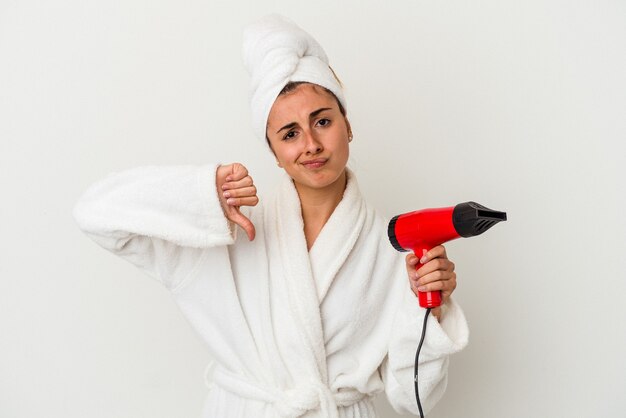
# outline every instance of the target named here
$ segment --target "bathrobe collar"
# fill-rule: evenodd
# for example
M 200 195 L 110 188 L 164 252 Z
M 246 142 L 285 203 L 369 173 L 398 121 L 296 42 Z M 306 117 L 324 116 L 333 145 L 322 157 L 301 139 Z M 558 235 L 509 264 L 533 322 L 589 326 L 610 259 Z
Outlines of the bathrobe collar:
M 276 222 L 274 231 L 279 242 L 281 260 L 283 267 L 284 284 L 288 291 L 290 308 L 298 325 L 303 346 L 307 348 L 307 355 L 314 364 L 321 382 L 328 385 L 325 344 L 320 311 L 320 305 L 337 274 L 353 248 L 365 221 L 366 215 L 366 208 L 353 173 L 347 169 L 347 185 L 342 199 L 321 231 L 309 253 L 306 242 L 299 198 L 292 180 L 285 175 L 273 203 Z

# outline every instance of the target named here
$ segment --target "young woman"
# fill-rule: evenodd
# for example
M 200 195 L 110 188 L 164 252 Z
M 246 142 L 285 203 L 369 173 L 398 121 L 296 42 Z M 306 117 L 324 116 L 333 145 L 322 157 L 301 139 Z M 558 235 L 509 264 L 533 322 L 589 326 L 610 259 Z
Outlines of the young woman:
M 253 80 L 252 109 L 255 132 L 266 142 L 277 163 L 286 173 L 274 196 L 259 202 L 253 181 L 243 164 L 138 168 L 111 175 L 88 188 L 77 204 L 73 213 L 81 229 L 103 247 L 141 267 L 167 287 L 186 316 L 205 341 L 216 364 L 203 417 L 376 417 L 372 398 L 383 390 L 396 412 L 418 414 L 413 389 L 413 365 L 424 313 L 417 303 L 416 290 L 442 290 L 445 304 L 433 312 L 420 358 L 420 396 L 426 412 L 439 400 L 445 390 L 449 355 L 462 349 L 467 343 L 468 329 L 462 311 L 450 297 L 457 284 L 453 266 L 442 245 L 423 255 L 423 266 L 416 271 L 417 257 L 411 254 L 405 258 L 392 248 L 386 236 L 387 223 L 361 197 L 354 173 L 346 167 L 352 135 L 342 91 L 323 51 L 317 42 L 293 23 L 278 16 L 269 16 L 250 26 L 245 33 L 244 58 Z M 247 233 L 237 235 L 237 225 Z

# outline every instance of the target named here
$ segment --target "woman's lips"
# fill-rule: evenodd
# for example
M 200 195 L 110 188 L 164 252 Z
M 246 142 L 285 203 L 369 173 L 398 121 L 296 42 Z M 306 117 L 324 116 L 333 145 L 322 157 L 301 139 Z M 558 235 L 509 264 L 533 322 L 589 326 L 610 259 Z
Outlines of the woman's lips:
M 305 167 L 311 169 L 315 169 L 320 168 L 326 164 L 327 160 L 328 159 L 314 159 L 316 160 L 311 160 L 303 162 L 302 163 Z

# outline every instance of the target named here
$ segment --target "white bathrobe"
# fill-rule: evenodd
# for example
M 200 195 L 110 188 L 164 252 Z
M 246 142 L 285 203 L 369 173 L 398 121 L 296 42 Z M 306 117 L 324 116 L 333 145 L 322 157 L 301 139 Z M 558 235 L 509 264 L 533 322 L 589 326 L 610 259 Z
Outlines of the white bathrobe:
M 143 167 L 112 174 L 91 186 L 81 197 L 72 212 L 80 228 L 102 247 L 142 268 L 169 289 L 178 306 L 203 339 L 216 363 L 202 418 L 312 417 L 375 418 L 372 398 L 383 390 L 396 412 L 418 414 L 414 393 L 413 366 L 424 313 L 410 288 L 403 255 L 393 250 L 386 236 L 387 222 L 363 200 L 353 173 L 349 171 L 347 187 L 342 200 L 318 236 L 311 250 L 307 251 L 298 196 L 291 179 L 286 176 L 274 196 L 245 211 L 256 227 L 256 240 L 249 242 L 245 233 L 236 233 L 222 212 L 215 186 L 215 165 L 193 166 Z M 419 383 L 422 404 L 426 412 L 440 399 L 446 387 L 449 356 L 467 344 L 468 330 L 462 310 L 453 300 L 446 304 L 441 322 L 430 317 L 420 358 Z

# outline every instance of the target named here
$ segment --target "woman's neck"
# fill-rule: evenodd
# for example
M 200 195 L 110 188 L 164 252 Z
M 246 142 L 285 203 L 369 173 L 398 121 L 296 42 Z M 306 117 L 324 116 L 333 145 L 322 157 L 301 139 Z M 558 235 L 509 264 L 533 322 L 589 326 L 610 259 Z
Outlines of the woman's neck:
M 304 226 L 304 231 L 307 244 L 307 248 L 309 251 L 323 227 L 330 217 L 342 199 L 347 183 L 347 175 L 345 170 L 336 182 L 323 189 L 312 189 L 303 187 L 295 184 L 300 199 L 302 215 Z

